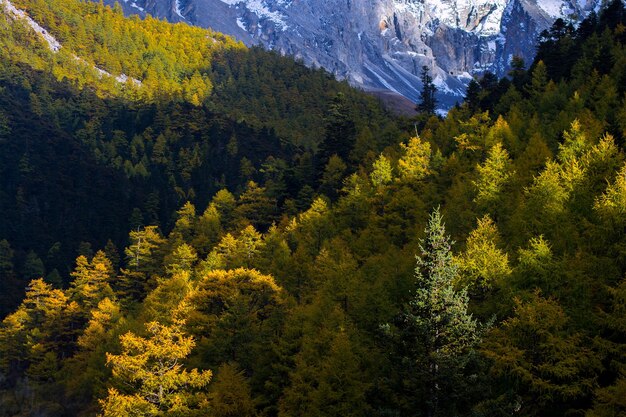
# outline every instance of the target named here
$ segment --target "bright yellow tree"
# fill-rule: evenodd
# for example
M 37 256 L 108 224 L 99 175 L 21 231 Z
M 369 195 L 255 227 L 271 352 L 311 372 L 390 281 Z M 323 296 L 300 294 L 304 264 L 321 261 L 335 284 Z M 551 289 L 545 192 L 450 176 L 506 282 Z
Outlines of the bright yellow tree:
M 401 178 L 406 179 L 422 179 L 427 176 L 430 172 L 429 168 L 431 155 L 431 148 L 429 142 L 424 142 L 418 137 L 412 137 L 407 144 L 401 143 L 400 145 L 403 150 L 404 154 L 398 161 L 398 166 Z
M 107 365 L 112 368 L 113 375 L 120 383 L 120 389 L 109 388 L 108 397 L 100 401 L 104 417 L 139 416 L 176 416 L 205 415 L 208 404 L 206 394 L 199 391 L 209 383 L 212 375 L 211 371 L 185 370 L 182 363 L 191 352 L 195 344 L 193 337 L 185 335 L 182 330 L 183 320 L 175 318 L 172 325 L 165 325 L 158 322 L 146 323 L 147 337 L 142 337 L 130 332 L 120 336 L 122 351 L 118 356 L 107 352 Z

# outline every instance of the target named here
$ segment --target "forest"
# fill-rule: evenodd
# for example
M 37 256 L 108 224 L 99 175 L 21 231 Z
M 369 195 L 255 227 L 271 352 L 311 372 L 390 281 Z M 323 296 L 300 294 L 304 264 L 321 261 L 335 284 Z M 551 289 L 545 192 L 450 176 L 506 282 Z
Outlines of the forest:
M 501 79 L 488 72 L 470 83 L 465 100 L 442 118 L 424 109 L 412 118 L 390 114 L 377 100 L 320 71 L 271 52 L 246 47 L 219 33 L 153 19 L 124 18 L 119 8 L 80 0 L 18 0 L 14 3 L 58 39 L 62 47 L 54 52 L 21 20 L 0 12 L 0 397 L 0 416 L 425 416 L 565 416 L 614 417 L 626 414 L 626 11 L 622 0 L 611 1 L 576 27 L 560 19 L 540 36 L 536 59 L 528 64 L 514 57 L 509 75 Z

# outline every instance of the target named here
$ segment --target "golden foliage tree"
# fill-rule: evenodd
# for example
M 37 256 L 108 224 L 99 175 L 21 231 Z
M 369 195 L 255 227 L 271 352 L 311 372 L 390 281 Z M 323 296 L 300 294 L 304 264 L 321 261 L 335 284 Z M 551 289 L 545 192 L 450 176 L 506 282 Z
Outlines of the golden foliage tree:
M 499 247 L 501 239 L 496 226 L 491 218 L 487 215 L 478 220 L 478 224 L 475 230 L 471 232 L 467 240 L 466 250 L 457 258 L 461 272 L 460 277 L 460 284 L 468 287 L 472 295 L 479 294 L 483 295 L 501 280 L 505 278 L 511 274 L 511 270 L 508 260 L 508 255 L 503 251 Z
M 191 352 L 195 344 L 194 337 L 184 335 L 182 328 L 184 321 L 177 318 L 172 325 L 164 325 L 157 322 L 146 323 L 147 336 L 145 338 L 129 332 L 120 337 L 122 351 L 119 355 L 107 353 L 107 363 L 112 369 L 114 378 L 120 382 L 120 390 L 110 387 L 108 393 L 108 397 L 100 401 L 104 417 L 133 416 L 178 416 L 205 415 L 208 404 L 206 394 L 199 391 L 208 384 L 212 375 L 211 371 L 185 370 L 182 362 Z
M 429 143 L 423 141 L 418 137 L 412 137 L 407 144 L 401 143 L 400 145 L 404 153 L 398 162 L 398 167 L 401 179 L 411 179 L 420 180 L 427 176 L 430 172 L 431 147 Z

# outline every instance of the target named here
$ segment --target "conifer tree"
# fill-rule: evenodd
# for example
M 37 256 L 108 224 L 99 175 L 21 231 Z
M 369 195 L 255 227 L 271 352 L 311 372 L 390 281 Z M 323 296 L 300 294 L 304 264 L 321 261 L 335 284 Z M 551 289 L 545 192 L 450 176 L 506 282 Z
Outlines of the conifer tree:
M 223 228 L 227 230 L 233 226 L 233 222 L 235 217 L 235 210 L 237 203 L 235 196 L 230 192 L 226 189 L 222 189 L 215 194 L 212 199 L 211 202 L 215 207 L 220 217 L 221 223 Z
M 259 185 L 253 181 L 248 182 L 246 190 L 239 198 L 235 212 L 239 225 L 244 226 L 250 224 L 262 230 L 268 229 L 275 217 L 276 207 L 276 200 L 271 198 L 266 195 L 266 188 L 257 186 Z
M 137 301 L 142 299 L 150 288 L 155 286 L 155 280 L 156 276 L 162 273 L 162 251 L 164 247 L 165 241 L 156 226 L 149 226 L 142 229 L 130 232 L 130 244 L 125 250 L 127 265 L 127 269 L 122 269 L 116 290 L 119 296 L 128 300 L 133 300 Z
M 231 271 L 218 270 L 212 271 L 200 278 L 194 291 L 188 294 L 187 301 L 196 308 L 191 312 L 187 326 L 191 333 L 201 338 L 197 350 L 212 367 L 225 362 L 235 361 L 246 371 L 253 369 L 257 363 L 258 355 L 271 349 L 270 342 L 275 334 L 280 315 L 284 312 L 285 298 L 282 288 L 277 285 L 272 277 L 255 271 L 240 268 Z
M 511 60 L 510 66 L 511 68 L 508 74 L 511 79 L 514 86 L 519 89 L 522 87 L 526 79 L 526 75 L 525 64 L 524 60 L 521 56 L 515 55 Z
M 478 111 L 480 108 L 480 99 L 482 88 L 479 82 L 473 79 L 469 83 L 466 92 L 464 102 L 466 103 L 470 110 L 474 111 Z
M 114 378 L 121 383 L 119 389 L 109 388 L 107 398 L 100 401 L 104 417 L 131 416 L 153 416 L 176 415 L 185 416 L 206 414 L 208 406 L 206 394 L 200 391 L 210 382 L 212 371 L 185 370 L 182 362 L 191 352 L 195 344 L 194 338 L 185 334 L 182 329 L 184 324 L 183 319 L 175 318 L 172 325 L 164 325 L 157 322 L 146 323 L 147 336 L 143 337 L 131 332 L 126 333 L 119 338 L 123 351 L 119 354 L 107 353 L 107 363 L 112 369 Z
M 542 415 L 567 415 L 567 404 L 588 400 L 595 385 L 594 373 L 600 364 L 582 334 L 574 331 L 568 323 L 570 319 L 560 305 L 554 299 L 544 299 L 538 292 L 531 295 L 527 302 L 516 299 L 515 314 L 490 333 L 482 348 L 483 354 L 492 361 L 492 376 L 507 384 L 499 384 L 501 388 L 514 391 L 517 396 L 518 414 L 523 416 Z
M 354 146 L 356 138 L 356 127 L 351 115 L 346 96 L 342 93 L 338 93 L 332 100 L 330 104 L 326 115 L 325 136 L 320 146 L 318 166 L 324 167 L 332 156 L 336 155 L 345 161 L 349 161 L 350 153 Z
M 370 174 L 370 178 L 374 187 L 380 187 L 385 185 L 389 183 L 393 180 L 393 173 L 391 164 L 388 158 L 381 154 L 378 158 L 373 164 L 373 169 Z
M 479 207 L 490 213 L 494 211 L 496 207 L 504 186 L 512 175 L 511 168 L 511 161 L 507 152 L 500 143 L 498 143 L 490 149 L 486 160 L 483 165 L 478 165 L 477 169 L 479 177 L 474 183 L 477 193 L 475 200 Z
M 196 220 L 196 211 L 195 206 L 190 202 L 188 201 L 176 212 L 177 218 L 175 226 L 170 235 L 170 242 L 173 241 L 178 244 L 186 243 L 190 243 L 192 239 Z
M 609 308 L 600 312 L 598 321 L 603 328 L 603 338 L 596 341 L 596 345 L 600 345 L 605 356 L 604 361 L 608 366 L 612 380 L 602 381 L 601 386 L 596 388 L 594 406 L 587 415 L 591 417 L 601 417 L 620 416 L 626 414 L 626 346 L 623 342 L 626 335 L 626 279 L 623 279 L 616 288 L 609 288 L 609 294 L 612 302 Z
M 328 159 L 323 171 L 320 183 L 320 191 L 329 197 L 334 199 L 337 195 L 337 191 L 341 186 L 342 180 L 347 169 L 347 166 L 342 158 L 335 154 Z
M 45 275 L 45 267 L 40 257 L 33 251 L 29 251 L 26 257 L 22 270 L 22 274 L 25 280 L 35 280 L 41 278 Z
M 418 111 L 430 115 L 435 114 L 437 103 L 436 95 L 437 89 L 430 74 L 430 70 L 428 66 L 423 66 L 422 68 L 421 75 L 422 89 L 420 93 L 420 101 L 415 109 Z
M 195 236 L 193 242 L 193 246 L 199 253 L 199 255 L 204 256 L 209 252 L 218 241 L 222 231 L 222 223 L 220 214 L 215 204 L 211 202 L 204 212 L 198 219 L 195 231 Z
M 32 375 L 38 374 L 38 370 L 44 371 L 46 367 L 40 368 L 41 362 L 46 360 L 50 365 L 52 358 L 50 354 L 57 356 L 68 355 L 73 348 L 77 329 L 72 324 L 74 318 L 77 314 L 77 303 L 70 303 L 62 290 L 54 289 L 40 278 L 31 281 L 26 290 L 25 298 L 18 309 L 4 319 L 0 328 L 0 365 L 5 371 L 16 367 L 24 369 L 29 366 L 33 366 Z
M 19 285 L 14 270 L 14 265 L 13 260 L 14 252 L 7 240 L 0 240 L 0 317 L 4 317 L 16 304 L 13 300 L 14 297 L 18 292 Z
M 211 416 L 218 417 L 252 417 L 256 416 L 253 399 L 248 381 L 243 374 L 234 363 L 228 363 L 220 366 L 214 381 L 211 385 L 210 395 L 210 400 Z
M 183 245 L 178 246 L 168 258 L 166 266 L 166 272 L 171 275 L 182 272 L 190 273 L 197 259 L 197 254 L 193 247 L 185 243 L 181 244 Z
M 401 143 L 401 147 L 404 153 L 398 162 L 398 166 L 401 178 L 408 180 L 420 180 L 427 176 L 430 172 L 431 147 L 429 143 L 423 141 L 417 136 L 409 139 L 408 144 Z
M 493 288 L 495 285 L 502 284 L 500 281 L 509 276 L 512 272 L 509 263 L 507 254 L 499 248 L 501 239 L 496 226 L 491 218 L 487 214 L 481 219 L 479 219 L 476 229 L 470 233 L 467 239 L 466 250 L 458 258 L 461 273 L 460 276 L 460 284 L 467 287 L 470 292 L 474 295 L 484 296 L 485 292 Z
M 71 285 L 70 298 L 78 303 L 83 308 L 85 313 L 96 308 L 100 301 L 107 297 L 113 298 L 113 292 L 110 286 L 110 283 L 113 277 L 113 269 L 111 263 L 102 251 L 98 251 L 90 262 L 84 255 L 79 256 L 76 261 L 76 268 L 71 274 L 73 281 Z
M 543 61 L 539 61 L 536 65 L 532 72 L 531 77 L 531 82 L 528 91 L 532 98 L 539 100 L 544 93 L 549 80 L 547 71 L 546 66 Z
M 464 376 L 464 371 L 471 354 L 479 341 L 481 332 L 477 323 L 468 312 L 468 297 L 465 290 L 455 291 L 454 284 L 458 279 L 458 267 L 452 257 L 450 240 L 446 234 L 438 208 L 431 215 L 425 231 L 426 235 L 420 242 L 421 253 L 417 258 L 415 273 L 417 287 L 411 300 L 403 306 L 403 311 L 396 321 L 394 326 L 384 325 L 394 341 L 400 361 L 397 363 L 401 388 L 411 399 L 406 411 L 412 414 L 416 413 L 430 417 L 455 415 L 463 403 L 463 393 L 467 388 L 468 379 Z

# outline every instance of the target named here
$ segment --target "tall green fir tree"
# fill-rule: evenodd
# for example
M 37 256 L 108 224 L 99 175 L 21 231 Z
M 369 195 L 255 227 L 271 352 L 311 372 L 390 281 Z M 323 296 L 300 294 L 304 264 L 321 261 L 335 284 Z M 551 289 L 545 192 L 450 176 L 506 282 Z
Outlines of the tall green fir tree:
M 473 356 L 474 350 L 481 338 L 481 327 L 468 311 L 468 296 L 465 290 L 456 291 L 453 284 L 458 280 L 459 268 L 453 259 L 450 240 L 446 233 L 440 212 L 437 208 L 430 216 L 424 237 L 420 242 L 421 253 L 417 258 L 417 266 L 415 270 L 416 289 L 411 299 L 404 305 L 403 310 L 394 323 L 384 325 L 383 329 L 393 342 L 395 352 L 392 359 L 396 364 L 398 391 L 402 393 L 403 403 L 398 404 L 401 415 L 434 417 L 460 415 L 469 410 L 471 386 L 467 370 Z
M 420 101 L 415 109 L 419 112 L 431 115 L 435 114 L 437 103 L 436 95 L 437 89 L 430 74 L 430 70 L 428 66 L 423 66 L 421 72 L 421 76 L 422 90 L 420 94 Z

